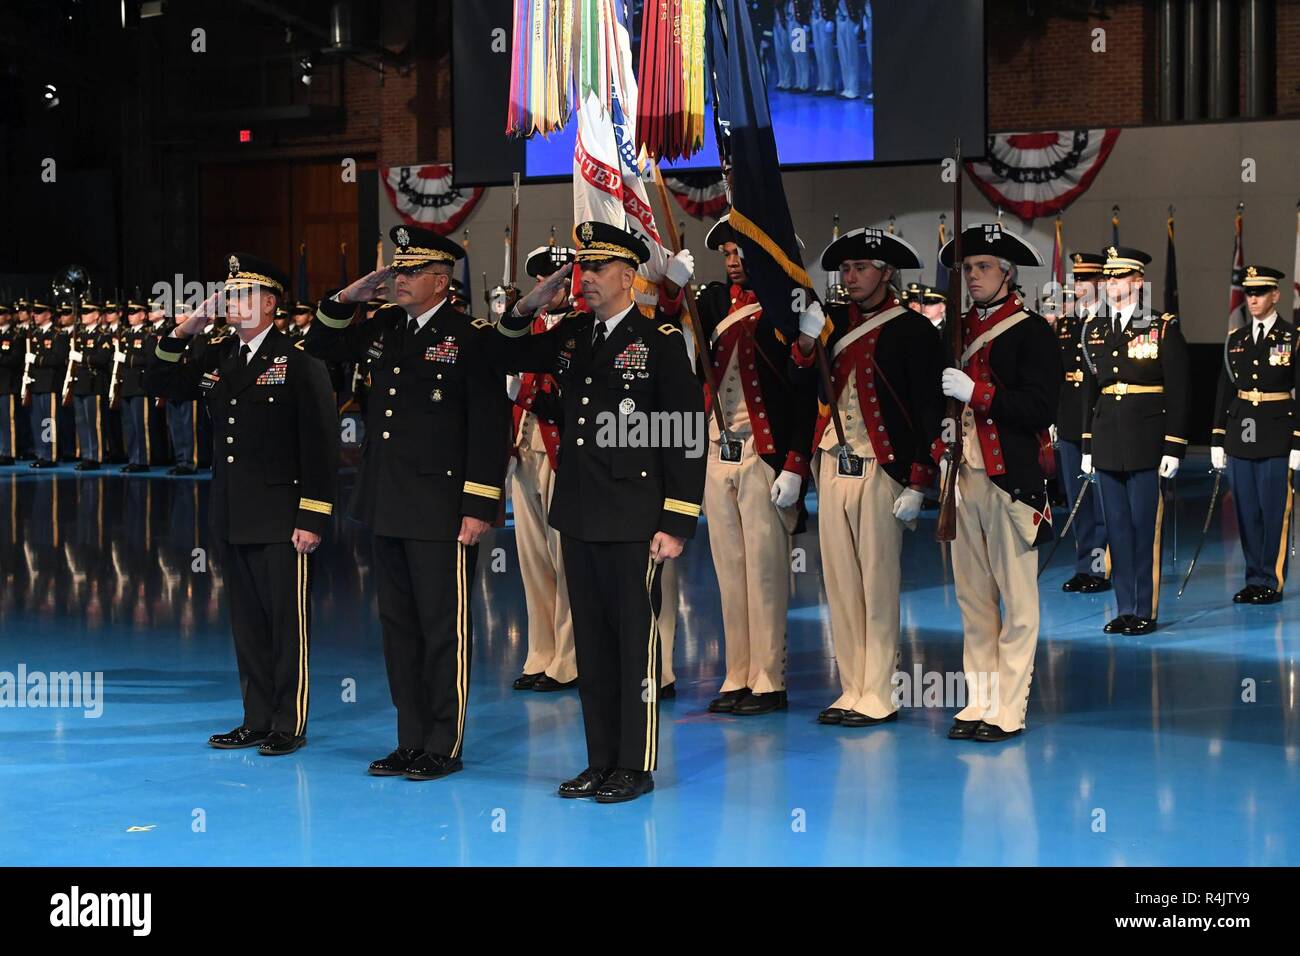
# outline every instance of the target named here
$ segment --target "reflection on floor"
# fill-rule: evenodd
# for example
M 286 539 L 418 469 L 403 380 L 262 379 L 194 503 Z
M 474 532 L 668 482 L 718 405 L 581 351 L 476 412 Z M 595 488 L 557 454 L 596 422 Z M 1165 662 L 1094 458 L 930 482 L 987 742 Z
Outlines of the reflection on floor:
M 237 684 L 218 568 L 205 569 L 207 481 L 0 468 L 0 673 L 103 672 L 102 716 L 86 717 L 81 709 L 0 708 L 0 858 L 10 864 L 1185 864 L 1300 864 L 1296 662 L 1300 600 L 1266 608 L 1231 605 L 1243 572 L 1229 505 L 1218 514 L 1188 592 L 1174 599 L 1201 524 L 1208 491 L 1204 462 L 1191 460 L 1180 480 L 1178 562 L 1167 548 L 1160 631 L 1147 638 L 1109 637 L 1099 630 L 1115 608 L 1109 595 L 1063 595 L 1058 587 L 1070 573 L 1064 547 L 1042 579 L 1043 622 L 1026 735 L 1002 746 L 946 740 L 950 709 L 906 708 L 898 724 L 855 730 L 818 726 L 814 715 L 837 695 L 815 532 L 796 541 L 807 550 L 807 569 L 796 573 L 789 634 L 790 711 L 758 718 L 717 718 L 704 710 L 719 681 L 722 634 L 705 527 L 686 555 L 676 666 L 680 696 L 665 706 L 656 793 L 632 804 L 608 807 L 556 798 L 553 787 L 585 764 L 577 695 L 511 691 L 523 657 L 524 608 L 509 526 L 485 546 L 504 549 L 504 571 L 493 573 L 485 552 L 476 589 L 477 630 L 464 773 L 432 784 L 367 777 L 364 767 L 394 744 L 394 719 L 383 672 L 367 535 L 340 520 L 321 554 L 316 590 L 310 744 L 296 756 L 274 759 L 209 749 L 205 737 L 238 723 Z M 933 538 L 933 513 L 905 545 L 902 669 L 955 672 L 961 668 L 960 616 Z M 355 680 L 355 703 L 342 699 Z

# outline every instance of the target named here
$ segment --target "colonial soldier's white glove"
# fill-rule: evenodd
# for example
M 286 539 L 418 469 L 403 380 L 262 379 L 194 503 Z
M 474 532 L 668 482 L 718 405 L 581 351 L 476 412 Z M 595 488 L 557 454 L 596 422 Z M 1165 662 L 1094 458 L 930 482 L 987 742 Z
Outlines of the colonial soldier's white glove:
M 1080 471 L 1086 476 L 1091 476 L 1094 471 L 1092 456 L 1089 452 L 1081 456 L 1081 460 Z
M 802 477 L 792 472 L 783 470 L 774 481 L 771 490 L 771 500 L 779 508 L 787 508 L 793 506 L 797 500 L 802 483 Z
M 1227 465 L 1225 448 L 1220 447 L 1211 447 L 1210 453 L 1212 469 L 1221 472 L 1226 470 Z M 1292 462 L 1297 461 L 1296 457 L 1300 452 L 1291 452 Z
M 521 389 L 522 379 L 518 376 L 508 374 L 506 377 L 506 392 L 508 397 L 512 402 L 516 400 Z
M 895 501 L 892 510 L 895 517 L 902 522 L 909 522 L 918 518 L 921 510 L 924 498 L 923 493 L 909 487 L 904 489 Z
M 1173 478 L 1178 472 L 1180 463 L 1178 459 L 1172 456 L 1163 456 L 1159 468 L 1159 476 L 1163 478 Z
M 674 256 L 668 262 L 665 273 L 667 279 L 680 288 L 685 287 L 694 275 L 695 266 L 692 253 L 687 249 L 683 249 Z
M 801 313 L 799 317 L 799 331 L 814 339 L 819 338 L 826 321 L 820 303 L 814 301 L 805 312 Z
M 1289 455 L 1289 459 L 1288 466 L 1291 471 L 1300 471 L 1300 450 L 1292 450 Z
M 967 374 L 956 368 L 947 368 L 942 372 L 941 387 L 945 396 L 954 398 L 963 403 L 968 403 L 974 391 L 974 381 Z

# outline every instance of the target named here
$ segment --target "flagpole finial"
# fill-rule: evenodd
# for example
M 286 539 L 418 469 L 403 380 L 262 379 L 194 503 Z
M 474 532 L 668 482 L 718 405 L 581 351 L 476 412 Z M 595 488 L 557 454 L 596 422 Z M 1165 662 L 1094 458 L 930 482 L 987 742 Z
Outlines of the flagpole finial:
M 1237 205 L 1237 211 L 1238 215 L 1244 214 L 1244 209 L 1245 203 L 1240 201 Z

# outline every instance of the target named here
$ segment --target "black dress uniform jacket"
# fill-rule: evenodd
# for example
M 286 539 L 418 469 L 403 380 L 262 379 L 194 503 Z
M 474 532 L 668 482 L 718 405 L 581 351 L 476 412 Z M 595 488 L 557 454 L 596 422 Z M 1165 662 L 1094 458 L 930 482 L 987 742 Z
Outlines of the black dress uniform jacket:
M 81 352 L 82 356 L 73 373 L 72 393 L 79 396 L 108 395 L 113 353 L 113 342 L 111 336 L 97 326 L 91 330 L 79 326 L 72 338 L 71 348 Z
M 1089 361 L 1085 373 L 1085 398 L 1082 453 L 1092 455 L 1095 469 L 1124 472 L 1157 468 L 1165 455 L 1181 459 L 1186 450 L 1188 351 L 1176 317 L 1167 313 L 1147 321 L 1134 315 L 1125 329 L 1115 333 L 1112 319 L 1104 316 L 1090 319 L 1084 331 L 1084 348 Z M 1161 392 L 1103 393 L 1106 388 L 1131 385 L 1163 388 Z
M 21 390 L 21 384 L 25 359 L 26 343 L 25 336 L 12 324 L 0 331 L 0 395 L 9 394 L 18 394 Z
M 1287 456 L 1291 450 L 1300 449 L 1300 426 L 1296 420 L 1294 398 L 1289 394 L 1300 385 L 1300 362 L 1296 361 L 1295 351 L 1300 338 L 1294 326 L 1277 316 L 1268 334 L 1256 344 L 1253 332 L 1254 321 L 1230 333 L 1225 344 L 1224 364 L 1218 384 L 1211 447 L 1224 447 L 1228 455 L 1243 459 L 1261 459 Z M 1253 441 L 1245 441 L 1247 420 L 1253 421 Z
M 124 329 L 120 342 L 120 347 L 126 357 L 118 371 L 119 378 L 118 393 L 122 398 L 131 398 L 147 394 L 145 387 L 145 373 L 157 344 L 157 336 L 148 323 Z
M 209 336 L 196 336 L 192 341 L 170 336 L 159 340 L 145 375 L 147 393 L 179 401 L 206 399 L 214 430 L 213 476 L 210 521 L 217 536 L 233 544 L 268 544 L 290 541 L 296 528 L 323 536 L 330 523 L 336 491 L 339 450 L 338 423 L 324 366 L 272 327 L 248 364 L 239 356 L 240 338 L 227 326 Z
M 383 536 L 436 541 L 456 541 L 464 515 L 492 523 L 498 515 L 509 447 L 510 409 L 495 356 L 497 337 L 489 323 L 454 309 L 446 299 L 418 333 L 409 332 L 407 312 L 398 305 L 383 306 L 372 319 L 350 325 L 356 306 L 324 298 L 303 344 L 311 354 L 332 362 L 362 362 L 369 358 L 371 383 L 360 471 L 349 514 Z
M 1086 366 L 1083 350 L 1082 332 L 1086 317 L 1074 315 L 1059 315 L 1054 328 L 1057 338 L 1063 370 L 1063 379 L 1058 409 L 1055 420 L 1058 438 L 1076 443 L 1082 441 L 1085 395 L 1084 382 Z
M 69 345 L 69 337 L 52 324 L 47 330 L 43 331 L 39 328 L 34 328 L 30 334 L 30 347 L 36 359 L 29 370 L 33 380 L 29 387 L 31 394 L 43 394 L 61 391 L 68 357 Z
M 510 372 L 550 372 L 559 383 L 564 408 L 558 475 L 549 512 L 549 523 L 562 533 L 584 542 L 649 542 L 659 530 L 679 538 L 693 537 L 700 513 L 706 467 L 707 435 L 702 393 L 678 328 L 660 312 L 654 319 L 645 318 L 635 307 L 625 314 L 598 352 L 592 354 L 595 315 L 576 311 L 545 333 L 528 334 L 531 320 L 509 315 L 501 323 L 503 365 Z M 597 434 L 619 420 L 628 409 L 642 413 L 665 412 L 694 430 L 698 445 L 692 458 L 685 447 L 602 447 Z

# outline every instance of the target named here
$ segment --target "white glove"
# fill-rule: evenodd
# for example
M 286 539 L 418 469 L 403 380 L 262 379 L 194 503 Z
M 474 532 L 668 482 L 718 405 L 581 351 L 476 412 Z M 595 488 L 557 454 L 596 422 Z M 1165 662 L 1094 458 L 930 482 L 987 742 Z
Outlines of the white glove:
M 82 352 L 78 350 L 69 350 L 69 360 L 75 362 L 81 362 L 83 358 Z
M 1289 455 L 1289 461 L 1288 466 L 1291 471 L 1300 471 L 1300 450 L 1292 450 Z
M 941 387 L 944 395 L 958 400 L 963 403 L 968 403 L 974 391 L 974 382 L 969 375 L 956 368 L 947 368 L 942 372 Z
M 1091 476 L 1094 471 L 1093 462 L 1091 453 L 1086 453 L 1082 455 L 1080 469 L 1085 476 Z
M 26 353 L 24 360 L 26 366 L 30 366 L 34 364 L 37 357 L 35 353 Z
M 1058 439 L 1057 426 L 1054 424 L 1049 425 L 1049 434 L 1051 443 L 1054 448 L 1058 445 Z
M 793 506 L 797 500 L 802 483 L 802 479 L 799 475 L 784 469 L 773 482 L 771 490 L 771 501 L 779 508 L 787 508 Z
M 519 376 L 511 375 L 506 375 L 506 393 L 510 401 L 514 402 L 517 398 L 522 386 L 522 380 Z
M 1178 472 L 1180 463 L 1178 459 L 1172 456 L 1163 456 L 1159 468 L 1159 476 L 1163 478 L 1173 478 Z
M 941 493 L 947 482 L 947 475 L 950 464 L 948 457 L 941 457 L 938 464 L 939 470 L 939 488 Z
M 687 249 L 683 249 L 669 260 L 665 272 L 666 278 L 680 288 L 685 287 L 694 275 L 695 264 L 692 253 Z
M 1226 450 L 1221 446 L 1217 447 L 1211 447 L 1210 452 L 1211 463 L 1213 470 L 1221 472 L 1227 469 Z M 1293 462 L 1299 459 L 1295 458 L 1300 452 L 1291 452 Z
M 126 353 L 115 349 L 113 357 L 114 362 L 120 364 L 125 363 L 127 359 Z
M 805 312 L 801 313 L 799 319 L 799 328 L 800 332 L 807 335 L 811 338 L 816 339 L 820 336 L 825 324 L 826 320 L 819 302 L 814 301 Z
M 914 520 L 919 516 L 924 499 L 923 493 L 909 487 L 904 489 L 895 501 L 892 510 L 895 517 L 902 522 L 909 522 Z

